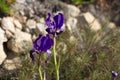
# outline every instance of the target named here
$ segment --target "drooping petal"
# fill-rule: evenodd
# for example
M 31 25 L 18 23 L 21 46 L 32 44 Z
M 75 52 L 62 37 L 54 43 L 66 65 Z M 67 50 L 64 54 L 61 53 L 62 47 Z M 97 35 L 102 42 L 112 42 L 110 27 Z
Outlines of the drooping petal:
M 53 17 L 54 21 L 54 26 L 58 29 L 60 29 L 62 26 L 64 22 L 64 17 L 62 13 L 57 13 L 59 14 Z
M 112 76 L 113 78 L 118 76 L 118 73 L 114 71 L 112 71 Z
M 48 63 L 49 58 L 51 57 L 51 53 L 53 53 L 49 50 L 47 50 L 48 57 L 46 58 L 45 63 Z
M 52 28 L 47 28 L 46 31 L 50 34 L 54 34 L 54 33 Z
M 34 60 L 34 56 L 35 50 L 33 49 L 31 50 L 30 51 L 30 56 L 32 60 L 33 62 Z
M 39 49 L 38 50 L 42 52 L 44 50 L 44 46 L 43 46 L 45 38 L 47 37 L 43 36 L 42 37 L 40 41 L 41 43 L 39 45 Z

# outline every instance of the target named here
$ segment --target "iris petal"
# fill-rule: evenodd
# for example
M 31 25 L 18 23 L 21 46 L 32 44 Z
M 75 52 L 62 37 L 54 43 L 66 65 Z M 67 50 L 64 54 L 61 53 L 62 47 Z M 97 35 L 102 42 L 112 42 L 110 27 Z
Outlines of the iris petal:
M 45 52 L 49 49 L 50 49 L 53 44 L 53 40 L 51 39 L 49 35 L 46 35 L 46 39 L 44 41 L 44 45 L 43 43 L 44 48 L 44 52 Z
M 43 36 L 40 41 L 42 43 L 39 45 L 39 49 L 38 50 L 42 52 L 44 48 L 43 44 L 45 39 L 45 36 Z
M 62 13 L 57 13 L 59 14 L 53 17 L 54 21 L 54 26 L 58 29 L 60 29 L 62 26 L 64 22 L 64 17 Z
M 48 17 L 45 22 L 46 22 L 46 25 L 49 26 L 51 25 L 50 19 L 51 15 L 52 14 L 48 13 Z
M 112 71 L 112 76 L 113 78 L 118 76 L 118 73 L 114 71 Z
M 45 63 L 48 63 L 49 58 L 51 57 L 51 53 L 53 53 L 49 50 L 47 50 L 48 57 L 46 58 Z
M 40 39 L 41 40 L 42 39 L 42 35 L 39 35 L 39 36 L 33 43 L 34 48 L 37 50 L 38 50 L 41 43 Z
M 30 51 L 30 56 L 32 60 L 33 62 L 34 60 L 34 54 L 35 50 L 33 49 L 31 50 Z
M 53 34 L 54 33 L 52 28 L 47 28 L 46 30 L 49 34 Z

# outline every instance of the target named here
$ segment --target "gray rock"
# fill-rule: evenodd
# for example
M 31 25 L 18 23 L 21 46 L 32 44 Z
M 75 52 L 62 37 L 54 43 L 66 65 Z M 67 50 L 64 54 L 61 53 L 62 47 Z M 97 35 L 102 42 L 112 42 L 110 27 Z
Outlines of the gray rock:
M 0 44 L 0 66 L 6 58 L 7 57 L 5 53 L 3 48 L 3 44 Z
M 11 17 L 4 17 L 1 22 L 2 26 L 2 27 L 4 30 L 8 30 L 13 33 L 15 33 L 15 28 L 13 22 L 13 18 Z
M 7 70 L 15 70 L 20 68 L 21 67 L 22 67 L 21 63 L 21 59 L 18 57 L 17 57 L 10 59 L 6 59 L 3 64 L 3 68 Z
M 2 44 L 2 43 L 7 41 L 7 39 L 5 35 L 5 33 L 3 29 L 2 30 L 0 26 L 0 44 Z
M 31 35 L 27 33 L 20 31 L 18 31 L 14 34 L 16 35 L 7 42 L 7 47 L 12 51 L 16 53 L 26 52 L 24 51 L 29 50 L 32 46 L 32 44 Z
M 36 21 L 32 19 L 30 19 L 26 22 L 26 26 L 30 29 L 35 29 L 36 27 Z
M 13 22 L 16 28 L 20 29 L 21 30 L 22 29 L 22 25 L 21 24 L 18 20 L 14 19 Z

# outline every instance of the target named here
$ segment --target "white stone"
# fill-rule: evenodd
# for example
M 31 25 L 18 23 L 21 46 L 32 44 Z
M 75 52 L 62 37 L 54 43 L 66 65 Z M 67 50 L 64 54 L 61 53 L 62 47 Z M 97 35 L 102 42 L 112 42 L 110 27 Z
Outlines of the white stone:
M 13 22 L 16 28 L 17 28 L 21 30 L 22 29 L 22 25 L 18 20 L 14 19 Z
M 3 29 L 2 30 L 0 26 L 0 44 L 2 44 L 2 43 L 7 41 L 7 39 L 5 35 L 5 33 Z
M 32 44 L 32 42 L 31 35 L 25 32 L 19 31 L 18 31 L 14 34 L 16 35 L 7 42 L 7 47 L 12 51 L 16 53 L 19 53 L 24 52 L 29 49 L 31 48 Z
M 6 58 L 7 57 L 5 53 L 3 48 L 3 44 L 0 44 L 0 66 Z
M 35 29 L 36 27 L 36 21 L 32 19 L 30 19 L 26 22 L 26 26 L 30 29 Z
M 2 27 L 4 30 L 8 30 L 13 33 L 15 33 L 15 28 L 13 22 L 13 18 L 11 17 L 4 17 L 1 22 L 2 26 Z
M 7 70 L 15 70 L 20 68 L 21 67 L 22 67 L 21 63 L 21 59 L 18 57 L 17 57 L 10 59 L 6 59 L 3 65 L 3 68 Z
M 89 12 L 87 12 L 83 14 L 84 17 L 87 22 L 91 28 L 91 30 L 97 31 L 101 29 L 101 25 L 97 19 Z

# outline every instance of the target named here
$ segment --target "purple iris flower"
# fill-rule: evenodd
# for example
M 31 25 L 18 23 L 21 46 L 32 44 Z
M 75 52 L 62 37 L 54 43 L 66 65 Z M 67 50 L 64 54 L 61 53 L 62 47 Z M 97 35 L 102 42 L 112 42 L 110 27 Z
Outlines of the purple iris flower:
M 51 55 L 51 51 L 49 50 L 52 46 L 53 45 L 53 41 L 48 34 L 45 36 L 39 35 L 37 39 L 33 42 L 33 48 L 30 52 L 30 56 L 33 62 L 34 60 L 34 54 L 36 53 L 41 54 L 39 53 L 45 52 L 49 55 L 48 56 L 46 60 L 46 63 Z
M 118 73 L 114 71 L 112 71 L 112 77 L 114 78 L 118 76 Z
M 52 22 L 50 18 L 51 18 L 51 14 L 49 13 L 48 13 L 48 18 L 46 20 L 46 25 L 49 27 L 45 30 L 50 34 L 57 35 L 63 32 L 64 30 L 62 26 L 63 26 L 64 21 L 64 17 L 62 13 L 58 13 L 58 14 L 54 16 Z

